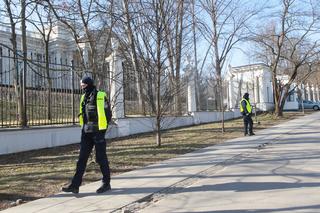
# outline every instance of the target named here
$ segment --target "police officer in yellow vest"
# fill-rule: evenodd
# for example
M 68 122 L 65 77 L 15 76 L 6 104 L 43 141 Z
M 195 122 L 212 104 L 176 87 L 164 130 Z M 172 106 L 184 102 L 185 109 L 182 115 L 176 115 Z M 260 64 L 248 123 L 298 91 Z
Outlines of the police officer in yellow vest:
M 79 193 L 79 188 L 82 182 L 82 178 L 85 171 L 88 159 L 94 146 L 95 146 L 96 156 L 96 160 L 100 167 L 101 172 L 103 176 L 102 181 L 101 187 L 97 189 L 96 193 L 102 193 L 111 190 L 110 181 L 110 173 L 109 164 L 106 153 L 106 146 L 105 135 L 108 125 L 107 110 L 106 108 L 110 106 L 105 92 L 98 91 L 94 85 L 94 81 L 89 77 L 85 77 L 80 81 L 81 87 L 85 92 L 82 96 L 80 102 L 80 111 L 79 118 L 82 129 L 80 148 L 80 151 L 75 174 L 70 185 L 61 189 L 65 192 Z
M 252 115 L 252 108 L 250 104 L 249 98 L 249 94 L 247 93 L 246 92 L 243 96 L 243 98 L 240 102 L 240 112 L 241 112 L 243 116 L 244 126 L 244 135 L 247 136 L 249 131 L 249 136 L 255 135 L 253 132 L 253 121 L 251 117 Z

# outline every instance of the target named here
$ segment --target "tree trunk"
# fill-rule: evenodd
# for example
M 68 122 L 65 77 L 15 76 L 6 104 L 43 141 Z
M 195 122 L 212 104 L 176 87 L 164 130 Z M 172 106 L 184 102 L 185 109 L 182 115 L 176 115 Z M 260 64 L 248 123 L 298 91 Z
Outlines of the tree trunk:
M 143 82 L 142 75 L 138 58 L 136 51 L 135 43 L 131 25 L 130 22 L 132 20 L 129 13 L 129 7 L 128 2 L 129 1 L 125 0 L 123 5 L 125 10 L 126 15 L 127 31 L 127 35 L 131 49 L 130 51 L 131 59 L 135 73 L 136 79 L 136 85 L 138 97 L 139 110 L 140 109 L 142 110 L 144 115 L 146 115 L 145 103 L 143 100 L 143 90 L 142 86 Z
M 5 0 L 6 7 L 10 21 L 11 29 L 11 39 L 10 39 L 12 46 L 12 50 L 14 65 L 13 82 L 15 91 L 15 95 L 17 100 L 17 112 L 18 110 L 17 118 L 16 118 L 20 125 L 22 125 L 22 124 L 21 120 L 23 116 L 22 105 L 23 107 L 23 102 L 21 94 L 21 89 L 20 80 L 18 63 L 17 52 L 17 41 L 16 28 L 16 24 L 14 21 L 12 11 L 10 7 L 10 3 L 11 4 L 8 0 Z
M 279 102 L 280 97 L 279 90 L 280 90 L 279 88 L 280 84 L 279 86 L 276 76 L 276 75 L 273 71 L 272 76 L 273 89 L 274 95 L 274 107 L 275 105 L 274 114 L 277 116 L 281 116 L 282 113 L 280 107 Z
M 27 125 L 27 115 L 26 111 L 27 107 L 26 88 L 26 84 L 27 66 L 27 47 L 26 28 L 26 16 L 25 18 L 26 12 L 26 2 L 25 0 L 21 0 L 21 20 L 22 42 L 23 62 L 23 66 L 21 82 L 22 88 L 21 94 L 22 96 L 22 112 L 21 123 L 20 123 L 22 127 L 26 127 Z
M 175 50 L 176 56 L 175 66 L 176 70 L 176 90 L 177 98 L 178 104 L 177 102 L 178 111 L 178 115 L 182 115 L 182 109 L 181 90 L 180 76 L 181 58 L 182 47 L 183 27 L 184 7 L 184 1 L 179 1 L 178 6 L 178 12 L 176 18 L 176 43 L 176 52 Z
M 51 92 L 52 84 L 50 75 L 49 58 L 49 41 L 45 41 L 45 57 L 46 75 L 48 85 L 47 90 L 47 99 L 48 103 L 47 108 L 47 119 L 50 120 L 52 119 L 51 106 L 51 96 L 52 98 Z
M 220 86 L 219 88 L 220 90 L 220 100 L 221 106 L 220 104 L 221 108 L 221 128 L 222 126 L 221 130 L 223 134 L 225 132 L 224 117 L 224 109 L 223 94 L 223 90 L 221 76 L 219 80 L 220 82 L 219 81 Z
M 195 70 L 195 77 L 194 82 L 195 80 L 195 84 L 196 106 L 197 106 L 196 109 L 198 112 L 200 109 L 200 102 L 199 85 L 199 77 L 198 66 L 197 49 L 196 34 L 196 30 L 195 13 L 195 0 L 193 0 L 192 3 L 192 22 L 193 40 L 194 52 Z
M 157 126 L 156 129 L 156 143 L 159 148 L 161 145 L 161 118 L 157 117 L 156 126 Z

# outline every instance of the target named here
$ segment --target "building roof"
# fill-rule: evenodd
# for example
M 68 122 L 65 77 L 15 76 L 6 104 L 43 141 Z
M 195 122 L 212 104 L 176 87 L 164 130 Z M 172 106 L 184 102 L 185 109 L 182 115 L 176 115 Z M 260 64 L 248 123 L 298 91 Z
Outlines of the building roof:
M 266 64 L 262 63 L 257 63 L 255 64 L 251 64 L 239 66 L 233 67 L 230 68 L 234 71 L 247 71 L 249 69 L 265 68 L 269 68 L 268 67 Z

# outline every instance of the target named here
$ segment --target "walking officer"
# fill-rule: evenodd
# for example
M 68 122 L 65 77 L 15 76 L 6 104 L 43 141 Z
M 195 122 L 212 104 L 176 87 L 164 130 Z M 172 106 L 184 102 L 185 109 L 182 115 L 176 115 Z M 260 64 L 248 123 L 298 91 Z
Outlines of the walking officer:
M 243 116 L 244 126 L 244 135 L 247 136 L 249 131 L 249 136 L 255 135 L 253 132 L 253 121 L 251 117 L 252 115 L 252 108 L 250 104 L 249 98 L 249 94 L 247 93 L 246 92 L 243 96 L 242 100 L 240 102 L 240 112 L 241 112 Z
M 82 128 L 81 133 L 80 152 L 76 167 L 76 171 L 70 185 L 62 188 L 62 191 L 67 192 L 78 193 L 86 167 L 88 159 L 95 145 L 96 157 L 96 162 L 99 164 L 102 175 L 102 185 L 97 189 L 96 193 L 102 193 L 111 190 L 110 181 L 110 173 L 109 164 L 106 153 L 106 146 L 105 135 L 109 122 L 111 119 L 111 112 L 109 103 L 105 92 L 98 91 L 94 85 L 93 79 L 89 77 L 83 77 L 80 84 L 84 92 L 80 101 L 80 112 L 79 116 L 80 124 Z

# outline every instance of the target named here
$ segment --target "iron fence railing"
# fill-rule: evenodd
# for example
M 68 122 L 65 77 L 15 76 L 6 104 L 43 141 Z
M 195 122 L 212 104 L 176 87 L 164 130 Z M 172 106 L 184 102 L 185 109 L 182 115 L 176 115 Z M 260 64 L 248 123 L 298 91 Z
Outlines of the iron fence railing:
M 34 59 L 29 57 L 27 61 L 27 70 L 23 70 L 23 58 L 17 53 L 14 59 L 11 49 L 5 47 L 0 45 L 0 108 L 0 128 L 36 126 L 43 125 L 66 124 L 75 124 L 77 121 L 78 109 L 81 91 L 79 87 L 79 82 L 83 72 L 71 65 L 50 63 L 48 67 L 40 58 Z M 26 123 L 22 122 L 22 117 L 26 118 Z M 23 78 L 23 72 L 25 72 L 25 78 Z
M 100 88 L 110 94 L 110 86 L 113 82 L 110 78 L 112 70 L 109 70 L 109 65 L 104 68 L 105 70 L 99 72 L 98 76 L 94 76 L 88 70 L 84 70 L 67 60 L 52 60 L 56 63 L 45 64 L 43 55 L 39 54 L 32 55 L 28 55 L 27 66 L 24 66 L 24 60 L 20 53 L 13 54 L 12 50 L 6 46 L 0 44 L 0 128 L 24 127 L 48 125 L 65 125 L 78 123 L 78 114 L 80 98 L 82 93 L 79 83 L 83 75 L 89 75 L 100 80 L 96 82 Z M 155 115 L 154 105 L 156 104 L 155 93 L 157 86 L 154 79 L 150 78 L 151 73 L 134 73 L 130 66 L 123 66 L 123 80 L 124 112 L 125 116 L 138 115 Z M 179 91 L 173 89 L 174 85 L 169 72 L 165 72 L 161 78 L 162 85 L 160 91 L 163 110 L 164 115 L 179 115 L 187 113 L 188 97 L 187 99 L 188 81 L 186 77 L 181 77 Z M 219 109 L 217 102 L 218 98 L 216 89 L 212 86 L 214 82 L 206 81 L 202 81 L 202 84 L 198 86 L 199 92 L 198 110 L 210 111 Z M 174 104 L 179 98 L 181 105 Z M 114 98 L 110 96 L 110 100 Z

